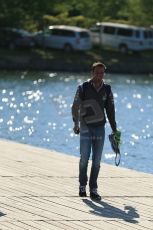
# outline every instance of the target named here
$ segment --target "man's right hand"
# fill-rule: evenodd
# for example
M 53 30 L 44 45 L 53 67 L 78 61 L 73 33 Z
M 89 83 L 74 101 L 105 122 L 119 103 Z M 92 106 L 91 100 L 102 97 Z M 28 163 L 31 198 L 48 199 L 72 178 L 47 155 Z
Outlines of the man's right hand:
M 79 134 L 80 132 L 80 127 L 75 125 L 73 129 L 73 130 L 75 134 Z

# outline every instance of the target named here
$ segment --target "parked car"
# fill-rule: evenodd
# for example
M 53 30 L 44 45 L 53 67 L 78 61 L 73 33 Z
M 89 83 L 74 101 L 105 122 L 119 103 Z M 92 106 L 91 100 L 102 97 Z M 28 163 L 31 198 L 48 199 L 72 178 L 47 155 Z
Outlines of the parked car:
M 64 49 L 65 51 L 78 50 L 87 50 L 91 49 L 92 45 L 90 36 L 89 31 L 89 30 L 83 28 L 72 26 L 61 25 L 58 25 L 54 26 L 50 26 L 44 31 L 40 31 L 36 33 L 35 34 L 35 41 L 37 45 L 47 47 L 60 49 Z
M 33 47 L 35 45 L 33 37 L 33 35 L 27 31 L 22 29 L 12 28 L 0 28 L 0 46 L 3 47 L 7 47 L 11 49 L 13 49 L 19 47 Z
M 117 48 L 118 49 L 123 53 L 127 53 L 129 49 L 130 50 L 135 51 L 140 51 L 153 49 L 153 31 L 149 28 L 139 27 L 130 25 L 114 23 L 102 22 L 104 23 L 97 23 L 90 28 L 90 32 L 92 43 L 97 45 L 101 45 L 105 47 Z

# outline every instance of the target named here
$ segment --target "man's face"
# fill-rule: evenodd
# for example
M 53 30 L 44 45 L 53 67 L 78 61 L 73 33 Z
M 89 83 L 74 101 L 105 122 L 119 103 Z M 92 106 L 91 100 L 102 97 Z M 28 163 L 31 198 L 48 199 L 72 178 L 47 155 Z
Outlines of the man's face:
M 92 79 L 95 81 L 101 82 L 104 77 L 104 73 L 105 71 L 104 67 L 100 66 L 99 66 L 95 67 L 95 68 L 92 74 Z

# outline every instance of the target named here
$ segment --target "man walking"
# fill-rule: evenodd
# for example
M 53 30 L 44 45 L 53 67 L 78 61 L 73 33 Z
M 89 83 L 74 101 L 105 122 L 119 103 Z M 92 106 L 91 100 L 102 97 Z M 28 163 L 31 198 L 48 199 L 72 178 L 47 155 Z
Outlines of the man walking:
M 105 84 L 103 80 L 106 67 L 102 62 L 97 62 L 92 65 L 92 74 L 91 79 L 78 86 L 74 99 L 72 107 L 72 115 L 74 123 L 74 127 L 73 129 L 75 134 L 80 134 L 80 152 L 79 175 L 79 184 L 80 182 L 79 191 L 79 197 L 87 197 L 86 188 L 88 178 L 87 175 L 88 162 L 92 148 L 92 164 L 89 181 L 90 198 L 94 200 L 101 200 L 101 196 L 97 192 L 98 185 L 97 184 L 97 180 L 99 172 L 101 159 L 105 136 L 105 127 L 106 119 L 105 112 L 108 119 L 113 132 L 113 134 L 117 132 L 115 117 L 115 112 L 113 94 L 111 90 L 111 85 Z

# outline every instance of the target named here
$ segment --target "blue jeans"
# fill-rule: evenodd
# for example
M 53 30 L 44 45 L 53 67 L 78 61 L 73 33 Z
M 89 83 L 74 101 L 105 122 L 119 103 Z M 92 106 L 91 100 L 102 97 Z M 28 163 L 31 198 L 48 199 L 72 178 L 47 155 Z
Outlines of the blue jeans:
M 100 168 L 100 164 L 102 155 L 102 152 L 104 144 L 105 134 L 105 130 L 104 126 L 92 127 L 94 126 L 86 126 L 86 128 L 81 128 L 80 133 L 80 154 L 79 173 L 79 178 L 80 186 L 86 186 L 87 184 L 88 179 L 87 175 L 88 161 L 90 157 L 91 151 L 92 148 L 92 165 L 90 175 L 89 185 L 90 189 L 91 190 L 98 187 L 97 184 L 97 180 Z

